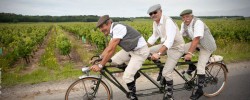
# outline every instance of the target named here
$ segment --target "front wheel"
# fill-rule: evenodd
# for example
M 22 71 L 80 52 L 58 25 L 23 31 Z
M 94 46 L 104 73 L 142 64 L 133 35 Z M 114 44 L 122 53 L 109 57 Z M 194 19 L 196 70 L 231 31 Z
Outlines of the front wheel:
M 101 80 L 97 78 L 91 77 L 85 77 L 87 78 L 80 79 L 71 84 L 67 91 L 65 95 L 65 100 L 110 100 L 111 98 L 111 93 L 107 85 Z
M 227 73 L 226 66 L 224 64 L 220 63 L 212 63 L 207 66 L 206 67 L 206 71 L 205 69 L 206 74 L 205 81 L 205 85 L 203 89 L 204 93 L 204 95 L 208 97 L 212 97 L 217 95 L 224 89 L 227 82 Z

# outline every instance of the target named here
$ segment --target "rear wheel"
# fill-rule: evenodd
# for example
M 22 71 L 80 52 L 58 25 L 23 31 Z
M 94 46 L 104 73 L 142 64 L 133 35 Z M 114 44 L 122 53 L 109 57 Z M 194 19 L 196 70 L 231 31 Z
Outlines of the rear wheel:
M 203 90 L 204 91 L 204 95 L 208 97 L 212 97 L 217 95 L 224 89 L 227 82 L 227 71 L 224 64 L 218 63 L 212 63 L 207 66 L 206 67 L 206 71 L 205 69 L 206 73 L 205 82 Z
M 111 93 L 107 85 L 101 80 L 97 78 L 89 77 L 85 77 L 87 78 L 80 79 L 71 84 L 67 91 L 65 95 L 65 100 L 110 100 L 111 98 Z

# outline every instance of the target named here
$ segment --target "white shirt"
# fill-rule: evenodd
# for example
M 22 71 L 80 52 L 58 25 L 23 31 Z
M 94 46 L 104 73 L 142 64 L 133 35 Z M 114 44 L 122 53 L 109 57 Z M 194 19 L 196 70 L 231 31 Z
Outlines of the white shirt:
M 204 35 L 204 24 L 201 20 L 197 20 L 194 26 L 194 30 L 193 27 L 193 25 L 192 27 L 194 20 L 192 19 L 191 23 L 187 26 L 188 28 L 188 33 L 184 32 L 184 23 L 181 24 L 181 28 L 180 33 L 184 36 L 190 36 L 188 37 L 192 39 L 192 40 L 196 37 L 200 36 L 200 39 L 202 39 Z
M 113 25 L 115 24 L 112 23 L 110 31 L 111 34 L 113 31 L 113 37 L 111 38 L 115 38 L 124 39 L 122 38 L 126 35 L 127 31 L 126 26 L 125 26 L 121 24 L 117 24 L 114 28 Z M 136 46 L 134 50 L 136 50 L 146 45 L 147 45 L 147 44 L 144 38 L 142 37 L 144 36 L 141 36 L 138 41 L 137 46 L 137 48 Z
M 161 31 L 162 30 L 161 27 L 163 24 L 163 18 L 164 18 L 162 14 L 159 24 L 157 25 L 157 29 L 154 28 L 154 25 L 153 27 L 153 31 L 159 31 L 157 32 L 153 32 L 153 34 L 149 37 L 148 42 L 148 43 L 152 45 L 156 42 L 158 38 L 161 38 L 161 44 L 162 42 L 164 46 L 165 45 L 169 50 L 171 48 L 174 42 L 174 40 L 176 33 L 176 28 L 177 28 L 174 22 L 168 17 L 167 16 L 166 23 L 166 27 L 165 25 L 166 32 L 166 36 L 164 37 Z M 158 33 L 160 34 L 157 34 Z

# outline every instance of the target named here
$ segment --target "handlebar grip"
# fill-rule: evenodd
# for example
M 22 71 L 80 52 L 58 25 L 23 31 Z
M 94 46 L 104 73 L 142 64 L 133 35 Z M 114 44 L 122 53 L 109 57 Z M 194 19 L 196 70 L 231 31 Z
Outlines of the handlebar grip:
M 97 62 L 101 61 L 103 59 L 101 58 L 97 59 L 94 61 L 94 64 Z
M 92 57 L 91 58 L 92 61 L 94 58 L 101 58 L 97 55 Z

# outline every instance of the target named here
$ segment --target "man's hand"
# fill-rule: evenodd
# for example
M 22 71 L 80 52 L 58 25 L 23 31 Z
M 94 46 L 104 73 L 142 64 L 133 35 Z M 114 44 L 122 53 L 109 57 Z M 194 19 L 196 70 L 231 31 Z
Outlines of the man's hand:
M 160 57 L 161 56 L 157 53 L 155 53 L 151 56 L 151 60 L 158 60 Z
M 100 71 L 101 69 L 98 65 L 94 65 L 90 67 L 90 69 L 96 72 Z
M 191 60 L 192 59 L 192 55 L 188 53 L 184 56 L 185 61 L 186 60 Z

